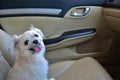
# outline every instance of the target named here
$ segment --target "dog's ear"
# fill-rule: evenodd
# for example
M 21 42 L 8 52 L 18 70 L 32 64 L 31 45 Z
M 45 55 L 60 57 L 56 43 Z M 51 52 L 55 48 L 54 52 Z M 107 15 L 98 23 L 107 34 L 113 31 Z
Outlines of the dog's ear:
M 31 24 L 31 27 L 29 27 L 30 30 L 34 30 L 39 33 L 42 37 L 43 38 L 45 38 L 45 36 L 41 30 L 35 27 Z
M 13 49 L 15 49 L 17 44 L 19 40 L 19 39 L 17 35 L 13 35 L 10 43 L 10 47 Z
M 19 40 L 19 37 L 17 35 L 13 35 L 12 38 L 14 45 L 15 48 Z

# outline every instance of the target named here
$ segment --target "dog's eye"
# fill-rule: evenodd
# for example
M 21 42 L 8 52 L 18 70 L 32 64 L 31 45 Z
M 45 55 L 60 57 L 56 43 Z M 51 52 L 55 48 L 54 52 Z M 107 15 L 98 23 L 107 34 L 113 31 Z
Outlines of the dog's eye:
M 38 34 L 34 34 L 34 37 L 39 37 Z
M 26 45 L 27 47 L 29 40 L 26 40 L 24 43 L 24 45 Z

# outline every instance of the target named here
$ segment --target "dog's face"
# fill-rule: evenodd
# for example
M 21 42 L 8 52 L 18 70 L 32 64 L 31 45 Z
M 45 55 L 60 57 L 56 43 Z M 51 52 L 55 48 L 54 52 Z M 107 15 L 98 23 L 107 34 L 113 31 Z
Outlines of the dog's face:
M 17 53 L 21 53 L 18 55 L 27 56 L 32 56 L 36 55 L 39 56 L 37 55 L 41 56 L 40 55 L 43 56 L 44 56 L 45 50 L 45 46 L 43 42 L 43 34 L 42 34 L 38 32 L 42 32 L 41 31 L 37 29 L 37 31 L 33 29 L 32 29 L 30 30 L 29 30 L 25 32 L 19 36 L 14 36 L 15 45 L 15 49 L 19 52 Z

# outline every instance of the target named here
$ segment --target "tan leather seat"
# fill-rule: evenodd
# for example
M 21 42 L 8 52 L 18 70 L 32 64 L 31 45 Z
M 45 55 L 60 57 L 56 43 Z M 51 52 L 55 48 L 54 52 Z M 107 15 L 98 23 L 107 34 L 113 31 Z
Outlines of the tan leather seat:
M 88 58 L 84 58 L 79 60 L 72 60 L 64 61 L 52 64 L 49 67 L 49 72 L 48 76 L 51 77 L 55 77 L 56 79 L 57 80 L 112 80 L 112 78 L 110 76 L 105 70 L 97 61 L 90 57 L 86 57 Z M 15 54 L 13 54 L 14 52 L 9 50 L 9 45 L 11 44 L 9 44 L 11 41 L 11 36 L 5 32 L 1 30 L 0 31 L 0 38 L 1 36 L 0 43 L 0 48 L 3 54 L 3 55 L 8 62 L 11 66 L 14 64 Z
M 69 61 L 65 61 L 52 64 L 49 66 L 49 77 L 55 77 L 56 79 L 57 80 L 113 80 L 110 76 L 105 70 L 97 61 L 90 57 L 86 57 L 88 58 L 83 58 L 79 60 L 73 61 L 74 60 Z

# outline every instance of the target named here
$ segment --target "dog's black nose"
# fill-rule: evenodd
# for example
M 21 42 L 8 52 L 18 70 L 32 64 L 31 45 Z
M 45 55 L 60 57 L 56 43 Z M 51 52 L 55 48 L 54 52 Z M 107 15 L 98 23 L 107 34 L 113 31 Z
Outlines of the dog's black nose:
M 38 40 L 34 40 L 33 42 L 34 44 L 38 44 L 39 43 Z

